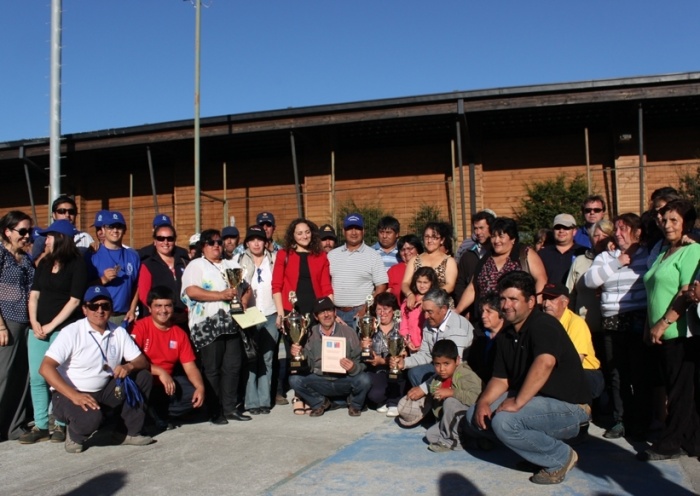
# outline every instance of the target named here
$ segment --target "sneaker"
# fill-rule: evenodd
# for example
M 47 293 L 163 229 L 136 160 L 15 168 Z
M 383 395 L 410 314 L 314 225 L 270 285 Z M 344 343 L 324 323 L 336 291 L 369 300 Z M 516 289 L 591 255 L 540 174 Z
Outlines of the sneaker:
M 387 405 L 383 405 L 379 407 L 375 410 L 379 413 L 387 413 L 388 409 Z
M 618 422 L 612 427 L 604 432 L 603 437 L 607 439 L 617 439 L 625 436 L 625 428 L 623 422 Z
M 152 444 L 154 441 L 150 436 L 138 435 L 133 436 L 127 435 L 124 439 L 120 444 L 122 445 L 139 446 L 144 446 Z
M 393 407 L 388 407 L 386 414 L 386 417 L 390 417 L 391 418 L 400 416 L 399 415 L 398 407 L 392 406 Z
M 37 442 L 48 441 L 50 437 L 49 430 L 47 429 L 40 429 L 35 425 L 31 430 L 27 432 L 20 435 L 19 440 L 20 444 L 33 444 Z
M 66 435 L 65 442 L 64 446 L 67 453 L 81 453 L 84 449 L 83 445 L 74 441 L 70 437 L 70 435 Z
M 53 430 L 51 434 L 51 442 L 56 443 L 64 442 L 66 437 L 65 426 L 60 426 L 62 425 L 55 424 Z
M 428 446 L 428 450 L 437 453 L 452 451 L 451 447 L 439 442 L 437 443 L 432 443 Z
M 530 481 L 534 483 L 547 485 L 552 484 L 558 484 L 564 481 L 567 474 L 575 465 L 578 459 L 577 453 L 572 449 L 568 460 L 563 467 L 558 470 L 552 472 L 542 469 L 531 477 L 530 476 Z

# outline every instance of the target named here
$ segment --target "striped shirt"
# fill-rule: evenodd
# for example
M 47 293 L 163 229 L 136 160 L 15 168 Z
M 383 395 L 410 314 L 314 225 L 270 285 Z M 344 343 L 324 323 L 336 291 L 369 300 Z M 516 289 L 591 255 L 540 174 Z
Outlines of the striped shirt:
M 605 251 L 596 256 L 591 267 L 583 276 L 586 287 L 594 289 L 602 286 L 601 301 L 602 317 L 608 317 L 636 310 L 645 309 L 647 304 L 647 294 L 644 284 L 643 277 L 647 270 L 647 260 L 649 253 L 645 247 L 639 247 L 632 258 L 631 264 L 627 266 L 622 266 L 618 259 L 621 253 L 619 249 L 612 252 Z
M 388 276 L 380 255 L 370 247 L 363 243 L 357 250 L 351 251 L 347 249 L 348 245 L 344 244 L 328 253 L 335 305 L 341 307 L 358 306 L 365 303 L 367 295 L 373 294 L 376 287 L 383 284 L 388 284 Z
M 386 270 L 390 269 L 390 268 L 398 263 L 398 249 L 396 244 L 391 251 L 387 252 L 382 248 L 378 241 L 372 247 L 381 257 Z

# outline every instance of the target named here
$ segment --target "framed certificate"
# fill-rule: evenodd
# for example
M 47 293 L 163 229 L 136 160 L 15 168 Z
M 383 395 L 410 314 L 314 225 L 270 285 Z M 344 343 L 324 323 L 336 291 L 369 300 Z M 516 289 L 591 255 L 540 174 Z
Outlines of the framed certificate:
M 347 372 L 340 364 L 340 360 L 346 357 L 346 338 L 342 337 L 322 336 L 322 347 L 321 368 L 322 372 L 346 374 Z

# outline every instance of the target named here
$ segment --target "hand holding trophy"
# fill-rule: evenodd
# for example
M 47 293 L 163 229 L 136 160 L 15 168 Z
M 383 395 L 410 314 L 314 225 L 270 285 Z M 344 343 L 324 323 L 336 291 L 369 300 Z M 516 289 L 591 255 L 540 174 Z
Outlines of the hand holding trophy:
M 243 268 L 227 268 L 225 270 L 226 278 L 230 288 L 237 288 L 241 282 L 243 278 Z M 238 296 L 234 296 L 230 303 L 230 313 L 235 314 L 244 313 L 244 310 L 238 298 Z
M 289 300 L 292 305 L 292 311 L 284 318 L 286 325 L 288 334 L 293 344 L 301 346 L 301 342 L 307 333 L 308 326 L 311 320 L 308 314 L 302 316 L 296 309 L 295 305 L 297 301 L 297 297 L 295 291 L 289 291 Z M 307 366 L 303 352 L 298 355 L 292 357 L 290 363 L 290 374 L 296 374 L 306 372 Z
M 394 310 L 394 327 L 387 336 L 388 352 L 390 357 L 395 358 L 399 357 L 403 353 L 405 342 L 403 336 L 400 335 L 399 330 L 399 325 L 401 318 L 401 314 L 400 310 Z M 388 379 L 391 381 L 397 381 L 401 371 L 397 366 L 389 367 Z M 396 362 L 396 359 L 391 361 Z
M 366 310 L 364 316 L 359 320 L 358 325 L 359 333 L 361 338 L 371 338 L 377 327 L 377 319 L 371 315 L 370 308 L 375 300 L 371 294 L 366 297 Z M 363 347 L 361 353 L 361 361 L 368 361 L 372 359 L 372 354 L 371 347 Z

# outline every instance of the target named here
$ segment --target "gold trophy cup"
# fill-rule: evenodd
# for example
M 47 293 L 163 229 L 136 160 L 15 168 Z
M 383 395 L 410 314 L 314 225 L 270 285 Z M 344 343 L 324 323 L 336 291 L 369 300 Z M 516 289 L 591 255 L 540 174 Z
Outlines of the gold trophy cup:
M 399 334 L 399 325 L 401 318 L 401 314 L 400 310 L 395 310 L 394 315 L 394 326 L 387 337 L 388 353 L 390 357 L 399 357 L 403 352 L 405 344 L 404 338 Z M 402 371 L 398 367 L 389 367 L 388 379 L 391 381 L 397 381 Z
M 370 314 L 370 308 L 375 300 L 371 294 L 366 297 L 366 310 L 364 316 L 358 321 L 358 328 L 361 338 L 371 338 L 377 327 L 377 319 Z M 369 347 L 363 347 L 361 353 L 361 361 L 368 361 L 372 359 L 372 355 L 371 346 Z
M 230 288 L 237 288 L 243 279 L 243 268 L 227 268 L 225 270 L 226 278 Z M 245 313 L 241 303 L 237 296 L 234 296 L 230 303 L 230 313 L 236 314 Z
M 296 310 L 295 305 L 297 301 L 296 292 L 290 291 L 289 296 L 289 300 L 292 305 L 292 310 L 289 315 L 285 317 L 287 331 L 291 341 L 293 344 L 300 345 L 307 333 L 308 326 L 311 320 L 308 314 L 303 316 Z M 300 352 L 298 356 L 293 356 L 290 362 L 290 374 L 297 374 L 305 372 L 308 368 L 304 355 Z

